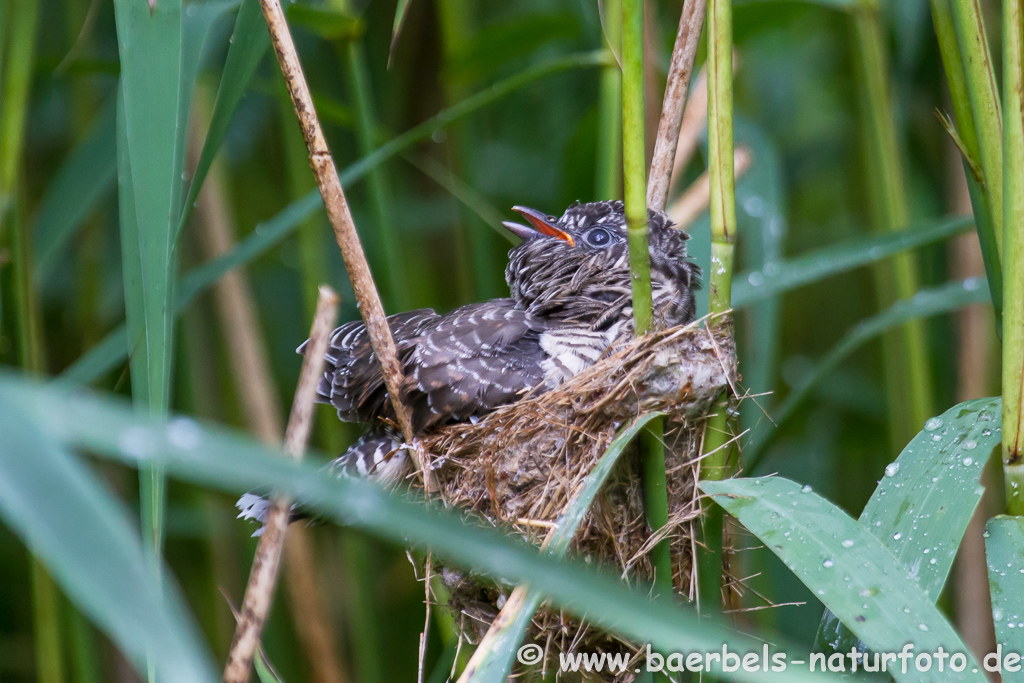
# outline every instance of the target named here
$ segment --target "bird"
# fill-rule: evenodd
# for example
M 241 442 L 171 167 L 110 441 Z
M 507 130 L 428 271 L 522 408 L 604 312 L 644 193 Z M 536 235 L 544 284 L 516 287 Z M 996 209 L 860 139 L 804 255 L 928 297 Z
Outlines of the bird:
M 572 203 L 559 218 L 521 205 L 512 208 L 526 223 L 507 221 L 502 224 L 522 242 L 510 250 L 505 277 L 511 296 L 462 306 L 444 315 L 427 308 L 392 315 L 387 318 L 404 376 L 399 398 L 410 408 L 414 435 L 420 436 L 445 425 L 477 420 L 499 407 L 550 390 L 595 364 L 617 340 L 633 333 L 632 294 L 626 219 L 622 200 Z M 332 331 L 318 388 L 316 401 L 334 406 L 341 421 L 370 424 L 370 430 L 327 466 L 339 475 L 369 477 L 388 485 L 402 480 L 408 470 L 408 445 L 394 426 L 395 414 L 364 323 L 354 320 Z M 654 324 L 664 328 L 691 322 L 695 312 L 694 293 L 700 286 L 700 271 L 687 254 L 688 233 L 676 227 L 664 212 L 648 211 L 648 233 Z M 263 521 L 267 508 L 266 500 L 248 493 L 239 500 L 240 517 Z M 308 340 L 297 351 L 304 353 Z

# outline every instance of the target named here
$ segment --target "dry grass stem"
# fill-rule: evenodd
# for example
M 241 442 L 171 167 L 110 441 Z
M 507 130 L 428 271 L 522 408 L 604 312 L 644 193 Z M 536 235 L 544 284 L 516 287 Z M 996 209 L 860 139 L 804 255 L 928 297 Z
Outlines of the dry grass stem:
M 384 310 L 357 233 L 332 156 L 327 145 L 301 65 L 279 0 L 259 0 L 268 27 L 275 52 L 294 107 L 309 154 L 310 163 L 342 256 L 374 352 L 381 365 L 386 386 L 405 440 L 411 443 L 413 438 L 409 411 L 399 398 L 403 375 Z M 423 467 L 421 454 L 415 449 L 409 449 L 429 491 L 429 471 Z
M 705 172 L 687 188 L 683 195 L 666 210 L 670 218 L 679 228 L 686 228 L 704 211 L 708 208 L 710 200 L 710 187 L 709 174 Z M 734 159 L 734 174 L 738 180 L 750 167 L 752 160 L 752 155 L 749 148 L 741 147 L 735 150 Z
M 674 45 L 648 181 L 647 194 L 648 209 L 663 210 L 666 204 L 680 136 L 680 129 L 687 103 L 687 95 L 692 75 L 694 62 L 703 26 L 707 0 L 685 0 Z
M 284 430 L 280 403 L 270 370 L 271 366 L 253 295 L 244 271 L 234 270 L 225 274 L 215 287 L 214 298 L 231 372 L 244 413 L 247 426 L 263 443 L 273 447 L 280 446 Z M 285 549 L 286 568 L 285 579 L 296 632 L 318 683 L 343 683 L 344 678 L 334 643 L 334 635 L 330 620 L 319 599 L 321 582 L 316 569 L 310 533 L 302 526 L 290 531 Z M 234 222 L 226 197 L 219 164 L 215 161 L 198 197 L 195 216 L 199 228 L 196 232 L 205 259 L 213 259 L 229 252 L 234 245 Z M 209 122 L 204 121 L 202 126 L 193 126 L 188 148 L 190 166 L 194 168 L 204 142 L 198 131 L 207 127 Z
M 274 496 L 254 558 L 241 610 L 241 618 L 236 629 L 225 667 L 224 683 L 246 683 L 249 679 L 254 654 L 270 605 L 284 543 L 290 512 L 290 500 Z M 293 458 L 301 460 L 311 429 L 316 388 L 322 373 L 329 334 L 337 316 L 338 297 L 330 288 L 321 287 L 315 316 L 285 436 L 284 451 Z

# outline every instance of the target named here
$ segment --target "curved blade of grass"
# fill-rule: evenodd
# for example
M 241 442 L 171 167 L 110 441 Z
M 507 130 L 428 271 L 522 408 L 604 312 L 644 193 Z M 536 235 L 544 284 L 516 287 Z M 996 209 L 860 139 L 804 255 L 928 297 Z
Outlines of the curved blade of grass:
M 158 464 L 183 480 L 235 492 L 271 486 L 341 524 L 352 526 L 397 544 L 426 546 L 439 557 L 508 584 L 528 583 L 554 604 L 607 630 L 666 651 L 720 651 L 724 643 L 734 653 L 761 652 L 762 641 L 749 638 L 711 619 L 699 619 L 693 611 L 677 607 L 668 599 L 649 599 L 645 591 L 628 588 L 614 575 L 595 571 L 582 563 L 550 557 L 535 547 L 467 521 L 440 507 L 415 501 L 361 479 L 338 479 L 308 463 L 294 463 L 249 438 L 182 418 L 165 421 L 100 398 L 57 385 L 37 385 L 0 374 L 0 386 L 34 415 L 44 415 L 49 433 L 69 447 L 81 448 L 134 466 Z M 750 681 L 772 679 L 801 682 L 831 680 L 791 668 L 783 673 L 734 671 L 721 674 L 725 679 Z
M 790 419 L 815 386 L 853 352 L 877 336 L 910 320 L 920 319 L 954 311 L 974 304 L 985 303 L 990 300 L 985 279 L 976 277 L 948 283 L 938 287 L 920 290 L 913 298 L 899 301 L 884 311 L 857 324 L 842 339 L 789 394 L 779 406 L 772 418 L 777 428 L 763 433 L 761 437 L 750 442 L 744 449 L 746 460 L 744 471 L 755 472 L 768 447 L 782 425 Z
M 933 667 L 928 671 L 918 671 L 912 664 L 904 674 L 897 665 L 888 670 L 895 680 L 917 683 L 956 681 L 984 682 L 986 678 L 964 644 L 927 594 L 917 588 L 914 575 L 904 567 L 868 529 L 828 501 L 796 483 L 779 477 L 700 482 L 699 486 L 774 552 L 809 589 L 875 652 L 898 652 L 910 638 L 916 652 L 937 653 L 940 647 L 949 653 L 964 653 L 968 667 L 960 673 Z
M 1021 558 L 1024 547 L 1024 517 L 1000 515 L 988 521 L 985 532 L 986 540 L 986 553 L 992 602 L 992 614 L 996 632 L 996 642 L 1002 645 L 1004 651 L 1018 653 L 1024 652 L 1024 598 L 1024 563 Z M 1003 670 L 1002 677 L 1006 683 L 1024 681 L 1024 673 Z
M 984 491 L 980 483 L 982 470 L 1001 437 L 1001 399 L 983 398 L 962 403 L 929 420 L 893 463 L 889 465 L 859 519 L 859 523 L 871 532 L 915 578 L 925 595 L 935 602 L 941 592 L 966 529 Z M 830 611 L 825 611 L 816 641 L 816 651 L 848 652 L 858 640 Z
M 733 286 L 733 304 L 736 309 L 744 308 L 765 299 L 886 258 L 967 232 L 973 225 L 973 217 L 964 216 L 923 223 L 901 231 L 854 239 L 813 251 L 807 254 L 774 264 L 762 269 L 739 274 Z
M 40 202 L 33 233 L 33 246 L 35 254 L 33 277 L 37 284 L 45 281 L 48 275 L 56 265 L 62 250 L 86 219 L 93 214 L 100 202 L 113 186 L 116 178 L 116 98 L 111 98 L 101 109 L 80 142 L 72 150 L 50 182 Z
M 391 64 L 398 41 L 410 4 L 410 0 L 398 0 L 394 17 L 391 41 L 389 46 L 388 67 L 390 69 Z
M 365 177 L 371 170 L 447 126 L 544 76 L 568 69 L 602 65 L 604 60 L 599 53 L 582 53 L 550 60 L 502 81 L 442 111 L 434 117 L 402 134 L 340 172 L 341 184 L 348 186 Z M 276 245 L 295 230 L 317 210 L 323 208 L 318 189 L 313 191 L 292 202 L 274 217 L 260 225 L 230 252 L 194 270 L 181 281 L 174 312 L 179 313 L 195 294 L 210 286 L 226 272 L 246 264 Z M 117 343 L 117 339 L 125 340 L 125 327 L 119 326 L 63 372 L 62 379 L 83 384 L 92 382 L 121 363 L 137 345 L 138 334 L 131 334 L 131 349 Z
M 114 640 L 139 673 L 145 673 L 147 657 L 154 663 L 162 681 L 186 683 L 215 680 L 215 672 L 175 585 L 166 582 L 160 588 L 127 512 L 84 465 L 46 436 L 45 416 L 33 415 L 5 390 L 0 389 L 0 430 L 5 436 L 0 442 L 0 513 L 8 526 L 22 537 L 78 606 Z
M 619 432 L 588 476 L 579 492 L 574 496 L 560 516 L 555 529 L 549 538 L 546 552 L 556 558 L 566 554 L 570 543 L 595 498 L 618 462 L 626 447 L 647 424 L 662 413 L 649 413 L 640 416 Z M 478 661 L 476 655 L 459 679 L 461 683 L 504 683 L 514 667 L 516 652 L 523 639 L 542 600 L 542 594 L 520 585 L 517 590 L 524 589 L 528 591 L 520 608 L 511 622 L 507 620 L 514 615 L 502 613 L 506 623 L 495 639 L 490 641 L 490 647 Z M 479 646 L 485 647 L 486 639 Z
M 209 126 L 197 166 L 193 175 L 177 226 L 178 236 L 187 221 L 216 154 L 223 142 L 233 115 L 237 108 L 259 63 L 270 44 L 270 39 L 258 0 L 242 0 L 232 33 Z

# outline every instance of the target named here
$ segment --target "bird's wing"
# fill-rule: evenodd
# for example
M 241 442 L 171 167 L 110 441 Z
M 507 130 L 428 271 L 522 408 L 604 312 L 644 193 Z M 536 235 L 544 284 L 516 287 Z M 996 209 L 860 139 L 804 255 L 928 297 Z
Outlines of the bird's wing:
M 451 420 L 463 420 L 486 413 L 499 406 L 513 402 L 545 380 L 543 362 L 545 355 L 538 340 L 545 324 L 526 311 L 516 308 L 511 299 L 498 299 L 457 309 L 424 328 L 406 364 L 406 379 L 402 396 L 412 408 L 414 429 L 418 431 Z
M 380 366 L 372 349 L 363 321 L 354 321 L 339 327 L 332 332 L 325 358 L 325 372 L 317 388 L 319 402 L 329 403 L 337 409 L 339 419 L 348 422 L 369 422 L 384 417 L 393 417 Z M 387 320 L 396 344 L 399 362 L 404 364 L 411 353 L 422 330 L 439 320 L 440 316 L 431 309 L 419 309 L 410 312 L 389 316 Z M 297 349 L 301 354 L 305 348 L 305 343 Z

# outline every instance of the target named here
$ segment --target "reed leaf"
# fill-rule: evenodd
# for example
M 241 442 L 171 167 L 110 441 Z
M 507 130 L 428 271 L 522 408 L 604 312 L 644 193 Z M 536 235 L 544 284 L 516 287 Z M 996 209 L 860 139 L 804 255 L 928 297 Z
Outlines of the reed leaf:
M 54 385 L 38 386 L 7 375 L 0 377 L 0 387 L 6 396 L 21 404 L 27 416 L 45 416 L 48 432 L 68 448 L 83 449 L 136 467 L 143 463 L 160 466 L 173 476 L 201 485 L 237 492 L 270 485 L 330 519 L 402 545 L 423 546 L 450 562 L 507 583 L 527 583 L 553 603 L 610 631 L 667 651 L 714 651 L 726 646 L 733 652 L 762 652 L 762 640 L 754 640 L 712 619 L 699 619 L 692 611 L 673 605 L 671 599 L 649 599 L 647 590 L 628 588 L 614 575 L 595 571 L 579 562 L 554 559 L 531 545 L 467 522 L 451 512 L 385 490 L 370 481 L 335 477 L 311 464 L 293 462 L 252 440 L 181 417 L 168 421 L 134 411 L 118 403 Z M 784 672 L 722 672 L 722 678 L 744 681 L 779 680 L 803 682 L 829 679 L 791 668 Z M 64 548 L 67 562 L 76 562 L 83 547 L 76 544 Z M 788 644 L 771 636 L 784 652 Z M 50 483 L 53 496 L 63 492 Z M 31 468 L 32 459 L 21 459 Z
M 948 653 L 963 653 L 967 669 L 958 673 L 948 668 L 941 672 L 934 666 L 926 672 L 911 666 L 905 671 L 894 665 L 887 670 L 897 682 L 918 683 L 956 681 L 983 683 L 986 679 L 979 666 L 931 598 L 916 586 L 913 574 L 896 560 L 886 547 L 863 525 L 806 487 L 780 477 L 702 481 L 700 487 L 785 562 L 798 578 L 869 647 L 876 652 L 896 652 L 912 632 L 915 652 L 937 653 L 941 647 Z
M 988 521 L 985 528 L 985 549 L 992 602 L 992 613 L 996 634 L 996 641 L 1005 653 L 1024 653 L 1024 630 L 1020 626 L 1024 619 L 1024 568 L 1021 564 L 1021 550 L 1024 546 L 1024 518 L 1017 516 L 1000 515 Z M 1017 672 L 1004 668 L 1001 679 L 1007 683 L 1017 683 L 1024 679 L 1018 666 Z

